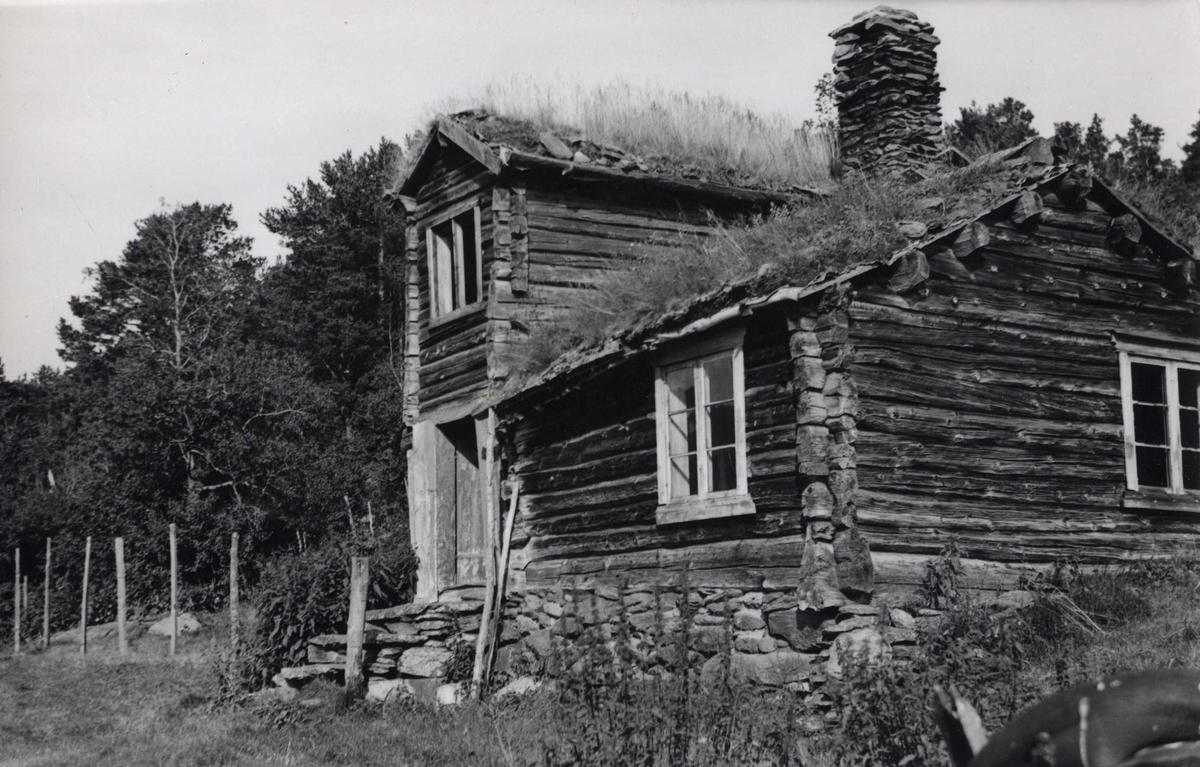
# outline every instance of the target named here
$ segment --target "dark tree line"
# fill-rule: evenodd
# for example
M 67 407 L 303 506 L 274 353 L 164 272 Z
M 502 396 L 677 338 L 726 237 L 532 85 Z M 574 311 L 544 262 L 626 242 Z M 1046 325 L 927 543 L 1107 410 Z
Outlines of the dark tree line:
M 397 258 L 401 219 L 382 199 L 401 159 L 401 148 L 386 139 L 357 158 L 348 153 L 320 166 L 319 177 L 288 189 L 285 204 L 262 213 L 261 221 L 286 247 L 286 258 L 270 266 L 252 255 L 250 239 L 239 235 L 230 206 L 195 203 L 162 208 L 136 223 L 136 234 L 117 258 L 92 267 L 90 292 L 69 302 L 74 321 L 58 325 L 65 372 L 45 368 L 18 381 L 0 380 L 0 568 L 7 573 L 13 547 L 21 546 L 25 571 L 37 574 L 46 535 L 55 537 L 57 625 L 75 621 L 84 536 L 93 535 L 97 618 L 111 608 L 112 536 L 126 537 L 132 603 L 153 610 L 165 599 L 168 524 L 178 524 L 186 601 L 194 607 L 215 607 L 222 598 L 230 532 L 239 532 L 251 578 L 254 566 L 347 536 L 353 521 L 371 519 L 376 532 L 406 551 L 398 331 L 403 295 Z

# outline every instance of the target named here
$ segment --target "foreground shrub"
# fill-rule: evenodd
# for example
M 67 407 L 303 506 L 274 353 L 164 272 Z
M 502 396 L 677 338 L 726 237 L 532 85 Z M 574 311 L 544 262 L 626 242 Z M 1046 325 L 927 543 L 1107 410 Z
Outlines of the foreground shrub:
M 390 530 L 377 533 L 361 532 L 358 536 L 332 537 L 299 553 L 277 556 L 265 566 L 253 601 L 259 614 L 257 625 L 259 664 L 269 674 L 286 664 L 303 662 L 307 639 L 320 634 L 344 633 L 348 606 L 351 557 L 361 555 L 371 557 L 368 608 L 386 607 L 410 601 L 415 580 L 416 560 L 403 530 Z
M 1131 669 L 1185 665 L 1196 660 L 1195 640 L 1200 638 L 1200 625 L 1191 616 L 1199 605 L 1200 563 L 1190 556 L 1144 561 L 1090 571 L 1074 563 L 1064 563 L 1022 585 L 1033 593 L 1032 603 L 1018 609 L 1002 609 L 978 601 L 967 588 L 957 549 L 952 545 L 928 564 L 914 607 L 936 607 L 945 610 L 940 618 L 920 630 L 918 651 L 910 661 L 876 668 L 851 667 L 845 678 L 829 686 L 830 696 L 841 718 L 833 747 L 841 764 L 918 766 L 948 764 L 941 736 L 931 715 L 931 694 L 934 687 L 953 688 L 974 705 L 989 733 L 997 731 L 1024 707 L 1057 690 L 1097 676 Z

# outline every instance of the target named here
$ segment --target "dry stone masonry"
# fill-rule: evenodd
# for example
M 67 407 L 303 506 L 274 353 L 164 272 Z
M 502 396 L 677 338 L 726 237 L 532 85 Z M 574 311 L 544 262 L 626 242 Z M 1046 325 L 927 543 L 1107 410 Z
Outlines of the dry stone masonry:
M 709 587 L 689 587 L 681 575 L 672 584 L 592 582 L 581 588 L 537 588 L 508 596 L 505 606 L 494 664 L 497 674 L 543 674 L 558 660 L 576 657 L 588 644 L 624 642 L 639 653 L 643 672 L 650 678 L 678 670 L 681 631 L 688 654 L 685 666 L 707 683 L 719 682 L 726 672 L 736 682 L 817 694 L 826 677 L 837 677 L 851 658 L 874 662 L 910 657 L 917 640 L 914 617 L 900 609 L 844 601 L 819 608 L 801 605 L 803 597 L 794 586 L 771 584 L 758 591 Z M 410 697 L 430 703 L 451 695 L 446 679 L 458 642 L 474 643 L 483 606 L 479 600 L 464 600 L 405 605 L 368 612 L 364 640 L 369 696 L 380 700 Z M 345 662 L 345 635 L 324 635 L 309 640 L 306 666 L 285 669 L 274 679 L 278 686 L 298 687 L 317 677 L 340 678 Z
M 934 36 L 932 26 L 919 20 L 912 12 L 881 6 L 855 17 L 853 21 L 831 32 L 836 44 L 833 57 L 839 116 L 839 137 L 842 162 L 850 168 L 875 171 L 917 169 L 934 159 L 941 149 L 942 118 L 940 108 L 940 84 L 936 69 L 938 38 Z

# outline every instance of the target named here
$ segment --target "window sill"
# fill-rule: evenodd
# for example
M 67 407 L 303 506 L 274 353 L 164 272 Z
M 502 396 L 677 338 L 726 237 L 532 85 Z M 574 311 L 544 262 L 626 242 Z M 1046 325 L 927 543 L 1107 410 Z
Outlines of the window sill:
M 659 505 L 656 510 L 656 521 L 658 525 L 676 524 L 721 518 L 750 515 L 756 513 L 754 502 L 750 494 L 740 494 L 703 498 L 696 497 L 679 500 L 666 504 Z
M 440 326 L 482 311 L 486 306 L 486 300 L 481 300 L 471 304 L 460 308 L 446 314 L 435 317 L 431 317 L 428 321 L 427 328 L 432 328 Z
M 1179 495 L 1163 492 L 1148 490 L 1131 491 L 1127 489 L 1122 499 L 1122 508 L 1137 511 L 1155 511 L 1171 513 L 1179 513 L 1200 514 L 1200 494 L 1189 492 Z

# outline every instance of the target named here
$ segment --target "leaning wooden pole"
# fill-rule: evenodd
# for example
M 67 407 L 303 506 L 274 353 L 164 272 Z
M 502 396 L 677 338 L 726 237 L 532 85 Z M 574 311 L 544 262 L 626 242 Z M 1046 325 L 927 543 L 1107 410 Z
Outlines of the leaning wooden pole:
M 21 647 L 21 639 L 20 635 L 21 621 L 21 582 L 20 549 L 16 547 L 14 558 L 13 619 L 13 648 L 14 655 L 20 653 Z
M 170 562 L 170 636 L 169 655 L 176 656 L 178 635 L 178 608 L 177 604 L 178 580 L 177 547 L 177 528 L 175 523 L 170 523 L 169 528 Z
M 487 522 L 487 536 L 488 544 L 485 556 L 485 583 L 484 600 L 476 642 L 470 689 L 468 693 L 472 700 L 478 700 L 482 693 L 483 671 L 491 627 L 490 619 L 493 611 L 496 583 L 496 552 L 494 546 L 497 530 L 494 510 L 496 505 L 496 467 L 495 456 L 496 448 L 495 417 L 494 410 L 488 410 L 486 425 L 486 460 L 484 494 Z
M 364 631 L 369 572 L 369 557 L 352 557 L 349 608 L 346 637 L 345 694 L 346 699 L 360 699 L 365 691 L 365 680 L 363 674 L 364 660 Z
M 503 608 L 506 592 L 508 566 L 513 532 L 518 501 L 519 487 L 517 481 L 513 480 L 510 484 L 511 495 L 510 504 L 506 518 L 497 583 L 497 594 L 494 621 L 494 625 L 498 627 L 503 614 Z M 495 654 L 496 638 L 499 634 L 499 630 L 493 630 L 491 640 L 485 660 L 482 682 L 485 686 L 490 678 L 490 672 Z
M 42 643 L 43 649 L 48 649 L 49 645 L 50 631 L 50 599 L 51 577 L 51 537 L 47 537 L 46 542 L 46 550 L 44 568 L 44 581 L 43 588 L 44 592 L 43 605 L 43 620 Z
M 234 532 L 231 537 L 229 585 L 230 638 L 231 647 L 233 652 L 237 652 L 239 641 L 239 587 L 238 583 L 239 575 L 239 534 Z
M 114 541 L 117 590 L 117 612 L 118 648 L 120 654 L 128 654 L 128 647 L 126 621 L 127 607 L 126 602 L 126 588 L 124 539 L 118 536 Z
M 85 556 L 82 587 L 81 609 L 80 646 L 81 653 L 86 654 L 87 650 L 88 593 L 90 569 L 90 559 L 92 544 L 92 539 L 89 535 L 86 540 L 85 549 Z

